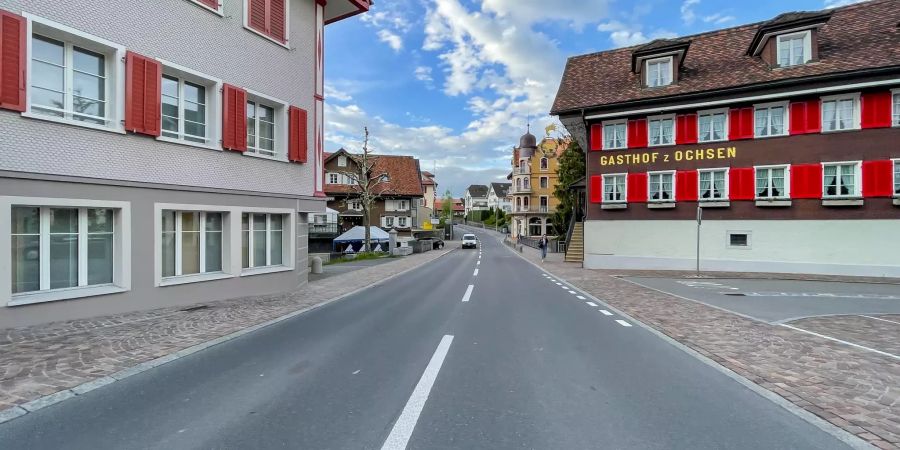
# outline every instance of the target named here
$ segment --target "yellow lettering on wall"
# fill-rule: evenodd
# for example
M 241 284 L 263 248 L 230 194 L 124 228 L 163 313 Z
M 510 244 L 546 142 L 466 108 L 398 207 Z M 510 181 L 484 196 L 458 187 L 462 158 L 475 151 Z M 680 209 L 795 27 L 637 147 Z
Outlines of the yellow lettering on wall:
M 727 150 L 727 157 L 730 158 L 735 158 L 736 156 L 736 148 L 734 147 L 728 147 Z
M 679 150 L 675 152 L 675 160 L 677 161 L 681 161 L 683 156 L 682 151 Z
M 656 162 L 659 155 L 658 152 L 654 152 L 653 154 L 652 152 L 652 162 L 654 163 Z
M 660 154 L 660 152 L 653 152 L 637 153 L 623 152 L 613 155 L 599 155 L 599 162 L 601 166 L 631 165 L 656 163 L 660 161 L 665 162 L 669 162 L 670 156 L 674 156 L 674 160 L 678 162 L 683 161 L 717 160 L 731 159 L 736 158 L 737 152 L 737 147 L 720 147 L 718 148 L 704 148 L 685 150 L 677 150 L 671 153 Z
M 723 159 L 725 158 L 724 153 L 724 148 L 720 148 L 722 147 L 716 149 L 716 158 L 719 159 Z

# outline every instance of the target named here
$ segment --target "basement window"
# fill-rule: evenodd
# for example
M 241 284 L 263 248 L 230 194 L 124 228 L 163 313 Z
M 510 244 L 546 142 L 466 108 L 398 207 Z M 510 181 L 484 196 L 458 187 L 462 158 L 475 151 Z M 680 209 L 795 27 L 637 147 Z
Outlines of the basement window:
M 749 232 L 740 231 L 742 232 L 728 232 L 728 246 L 732 248 L 750 248 L 750 243 Z

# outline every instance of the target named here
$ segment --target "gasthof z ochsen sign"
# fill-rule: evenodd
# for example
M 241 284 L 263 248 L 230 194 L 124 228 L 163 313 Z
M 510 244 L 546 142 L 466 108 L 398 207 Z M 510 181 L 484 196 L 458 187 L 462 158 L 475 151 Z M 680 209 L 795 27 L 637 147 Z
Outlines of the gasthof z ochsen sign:
M 736 147 L 720 147 L 715 148 L 680 150 L 670 153 L 651 152 L 637 153 L 626 153 L 614 155 L 604 155 L 600 156 L 600 166 L 624 166 L 638 164 L 647 164 L 659 162 L 683 161 L 718 160 L 735 159 L 737 151 Z

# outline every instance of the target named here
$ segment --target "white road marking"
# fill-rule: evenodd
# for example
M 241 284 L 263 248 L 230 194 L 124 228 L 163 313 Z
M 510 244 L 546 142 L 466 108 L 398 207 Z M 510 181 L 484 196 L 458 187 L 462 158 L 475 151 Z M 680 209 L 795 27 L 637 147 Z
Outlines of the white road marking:
M 892 358 L 900 360 L 900 355 L 896 355 L 871 348 L 825 335 L 817 333 L 796 327 L 790 325 L 784 324 L 780 325 L 791 329 L 809 334 L 829 340 L 840 343 L 855 347 L 860 349 L 872 352 L 886 356 Z
M 354 371 L 352 374 L 354 375 L 359 374 L 361 370 L 357 369 L 359 370 Z
M 468 302 L 470 299 L 474 287 L 475 286 L 470 284 L 467 289 L 462 299 L 462 302 Z
M 560 286 L 562 286 L 562 283 L 558 282 L 556 282 L 554 283 Z
M 623 320 L 616 320 L 616 322 L 625 327 L 630 327 L 633 326 L 629 323 Z
M 587 303 L 586 301 L 586 304 L 592 307 L 597 307 L 598 305 L 596 303 L 588 301 Z
M 479 272 L 479 269 L 476 268 L 474 271 L 473 276 L 477 276 Z
M 431 390 L 454 338 L 452 335 L 445 335 L 442 339 L 408 401 L 383 445 L 381 450 L 398 450 L 405 449 L 411 436 Z
M 476 265 L 480 265 L 480 260 L 476 262 Z
M 585 300 L 585 297 L 580 295 L 578 295 L 577 298 L 581 300 Z
M 861 317 L 865 317 L 871 319 L 888 322 L 896 324 L 900 324 L 900 322 L 886 319 L 875 317 L 870 316 L 866 315 L 861 315 Z
M 611 316 L 614 315 L 610 312 L 606 310 L 601 310 L 603 309 L 599 310 L 603 315 L 607 316 Z
M 577 295 L 577 293 L 575 291 L 571 290 L 568 291 L 570 294 Z

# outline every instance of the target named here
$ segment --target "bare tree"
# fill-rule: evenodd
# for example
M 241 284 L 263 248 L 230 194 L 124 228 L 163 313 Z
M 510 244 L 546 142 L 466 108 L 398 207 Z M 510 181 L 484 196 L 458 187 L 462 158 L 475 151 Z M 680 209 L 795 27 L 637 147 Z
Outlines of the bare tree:
M 376 172 L 375 167 L 377 158 L 368 147 L 369 133 L 367 127 L 364 127 L 364 138 L 361 154 L 350 154 L 349 157 L 354 164 L 352 169 L 348 166 L 348 170 L 341 173 L 350 181 L 353 191 L 344 202 L 358 201 L 362 209 L 365 236 L 364 241 L 364 251 L 371 252 L 371 222 L 370 213 L 376 201 L 394 192 L 390 185 L 387 172 Z

